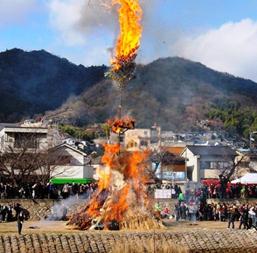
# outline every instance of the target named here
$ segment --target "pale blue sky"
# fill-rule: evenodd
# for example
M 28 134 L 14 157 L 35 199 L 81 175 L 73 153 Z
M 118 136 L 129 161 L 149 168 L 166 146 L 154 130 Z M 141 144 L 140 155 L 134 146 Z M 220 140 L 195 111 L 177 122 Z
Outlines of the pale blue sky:
M 143 6 L 145 14 L 142 44 L 138 58 L 138 62 L 149 62 L 160 57 L 172 56 L 177 55 L 201 62 L 215 69 L 257 80 L 257 71 L 251 66 L 257 56 L 257 17 L 257 0 L 144 0 Z M 77 64 L 89 65 L 94 64 L 108 64 L 110 56 L 108 49 L 113 46 L 118 30 L 113 21 L 116 17 L 98 4 L 97 1 L 109 1 L 107 0 L 91 0 L 89 4 L 87 0 L 0 0 L 0 51 L 16 47 L 28 50 L 35 50 L 44 49 L 59 56 L 64 57 Z

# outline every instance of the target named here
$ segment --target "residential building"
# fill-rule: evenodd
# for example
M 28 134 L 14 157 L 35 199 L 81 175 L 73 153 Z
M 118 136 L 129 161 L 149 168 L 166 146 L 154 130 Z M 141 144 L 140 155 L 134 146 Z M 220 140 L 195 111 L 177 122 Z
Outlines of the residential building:
M 224 170 L 232 168 L 236 156 L 236 152 L 228 146 L 215 146 L 193 145 L 186 146 L 181 155 L 186 159 L 187 175 L 188 179 L 193 181 L 198 182 L 202 179 L 207 178 L 217 178 Z
M 39 151 L 43 151 L 47 149 L 48 147 L 48 141 L 47 137 L 48 133 L 48 129 L 47 128 L 39 127 L 22 127 L 17 124 L 2 124 L 4 123 L 0 124 L 0 152 L 9 152 L 10 150 L 11 149 L 18 152 L 20 150 L 24 148 L 26 148 L 28 152 L 37 150 Z
M 62 144 L 51 149 L 51 153 L 52 153 L 51 157 L 53 157 L 52 171 L 51 174 L 52 177 L 71 178 L 93 178 L 94 170 L 93 166 L 91 166 L 91 159 L 88 154 L 77 148 L 69 145 L 65 143 Z
M 132 130 L 128 130 L 124 135 L 124 147 L 129 151 L 143 150 L 149 148 L 150 146 L 150 141 L 151 133 L 150 129 L 134 129 Z
M 155 172 L 156 177 L 163 181 L 167 181 L 178 184 L 183 184 L 186 180 L 187 179 L 186 174 L 186 165 L 185 158 L 180 156 L 180 154 L 183 150 L 185 148 L 181 147 L 161 147 L 160 152 L 154 153 L 152 155 L 153 169 Z

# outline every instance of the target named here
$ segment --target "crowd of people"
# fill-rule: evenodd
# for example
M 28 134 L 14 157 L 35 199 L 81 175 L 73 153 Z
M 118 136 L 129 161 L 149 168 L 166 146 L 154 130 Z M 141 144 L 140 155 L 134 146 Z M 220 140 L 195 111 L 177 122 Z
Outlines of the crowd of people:
M 202 189 L 207 198 L 211 198 L 228 199 L 233 199 L 244 198 L 242 199 L 249 198 L 257 198 L 257 185 L 243 185 L 239 183 L 238 184 L 234 184 L 228 183 L 223 191 L 221 186 L 219 183 L 215 184 L 213 183 L 209 185 L 204 185 Z
M 257 204 L 245 204 L 237 205 L 234 203 L 230 204 L 222 203 L 214 203 L 210 204 L 201 202 L 199 206 L 191 205 L 185 202 L 179 202 L 175 205 L 174 209 L 170 208 L 166 205 L 167 206 L 161 206 L 160 203 L 156 203 L 155 207 L 155 211 L 159 213 L 160 217 L 164 219 L 167 218 L 175 218 L 176 221 L 214 221 L 227 222 L 228 226 L 226 227 L 233 229 L 235 228 L 235 222 L 238 221 L 238 229 L 248 229 L 255 228 L 257 231 Z
M 198 221 L 215 221 L 228 222 L 228 228 L 235 228 L 235 221 L 239 221 L 239 228 L 248 229 L 253 227 L 257 229 L 257 205 L 248 205 L 244 204 L 240 205 L 232 204 L 228 204 L 224 201 L 210 204 L 207 200 L 216 198 L 225 199 L 257 197 L 257 186 L 251 185 L 232 184 L 228 183 L 226 188 L 225 195 L 221 193 L 221 186 L 218 184 L 214 184 L 204 185 L 195 191 L 196 197 L 200 201 L 191 205 L 187 198 L 187 194 L 183 194 L 181 189 L 178 185 L 164 184 L 156 184 L 149 187 L 149 192 L 152 192 L 156 189 L 171 189 L 171 197 L 178 200 L 173 211 L 169 206 L 161 207 L 157 202 L 154 209 L 159 212 L 161 218 L 168 218 L 173 217 L 178 221 L 183 220 Z M 2 199 L 6 198 L 13 199 L 17 198 L 32 199 L 42 199 L 46 198 L 53 199 L 66 199 L 72 196 L 77 196 L 77 198 L 86 198 L 92 194 L 97 188 L 97 183 L 83 184 L 72 184 L 56 185 L 49 183 L 46 184 L 38 183 L 25 184 L 18 186 L 8 183 L 0 183 L 0 196 Z M 17 220 L 20 206 L 15 204 L 16 205 L 0 205 L 0 222 L 5 222 Z M 52 219 L 60 218 L 65 219 L 67 208 L 61 208 L 61 215 L 52 215 Z
M 86 197 L 90 194 L 95 191 L 97 187 L 97 183 L 83 184 L 78 184 L 74 183 L 72 184 L 56 185 L 49 183 L 45 184 L 39 183 L 32 183 L 22 184 L 18 186 L 10 183 L 0 183 L 0 195 L 1 199 L 42 199 L 46 198 L 53 199 L 65 199 L 71 196 Z
M 55 185 L 50 183 L 44 184 L 39 182 L 35 183 L 31 183 L 16 185 L 9 183 L 4 183 L 0 182 L 0 198 L 3 199 L 7 198 L 8 199 L 22 198 L 25 199 L 44 199 L 42 198 L 59 199 L 66 198 L 73 195 L 83 196 L 94 192 L 97 187 L 97 183 L 83 184 L 79 184 L 73 183 L 74 184 Z M 204 184 L 201 189 L 202 194 L 204 198 L 208 199 L 217 198 L 222 199 L 257 198 L 257 185 L 250 185 L 234 184 L 228 183 L 224 191 L 219 183 L 213 183 L 208 185 Z M 169 184 L 157 184 L 149 186 L 148 192 L 153 193 L 155 189 L 171 189 L 172 198 L 177 198 L 182 191 L 180 187 L 181 186 Z
M 256 225 L 257 219 L 257 204 L 246 204 L 236 205 L 235 203 L 229 204 L 223 203 L 209 204 L 205 203 L 201 203 L 200 207 L 197 213 L 199 221 L 205 220 L 208 221 L 223 221 L 223 222 L 227 221 L 228 223 L 228 228 L 235 228 L 235 221 L 240 221 L 239 226 L 238 228 L 249 229 L 253 227 L 257 229 Z
M 176 221 L 181 221 L 185 220 L 192 221 L 213 221 L 228 222 L 228 228 L 235 229 L 235 221 L 239 221 L 238 229 L 248 229 L 255 228 L 257 231 L 257 204 L 237 204 L 228 202 L 224 199 L 223 201 L 212 201 L 212 204 L 208 198 L 214 198 L 209 191 L 213 191 L 211 187 L 205 187 L 198 189 L 190 189 L 185 191 L 185 195 L 182 191 L 178 192 L 177 201 L 174 208 L 170 207 L 167 201 L 163 206 L 159 201 L 155 205 L 155 210 L 161 218 L 175 218 Z M 237 185 L 231 187 L 232 191 L 235 195 L 229 195 L 226 197 L 230 198 L 234 197 L 235 198 L 245 198 L 251 196 L 251 192 L 255 190 L 255 186 L 248 186 Z
M 17 220 L 20 212 L 23 211 L 25 216 L 24 218 L 28 219 L 29 217 L 29 212 L 23 208 L 21 206 L 19 203 L 14 203 L 16 204 L 12 204 L 0 205 L 0 222 L 8 222 Z
M 203 197 L 205 199 L 236 199 L 243 198 L 241 199 L 253 198 L 257 198 L 257 185 L 243 185 L 239 183 L 237 184 L 232 184 L 229 182 L 227 183 L 225 188 L 218 182 L 214 183 L 208 184 L 202 184 L 202 186 L 200 189 L 201 193 L 200 193 Z M 182 191 L 180 187 L 181 186 L 169 184 L 156 184 L 149 187 L 149 192 L 153 193 L 155 189 L 171 189 L 172 197 L 173 198 L 177 198 Z

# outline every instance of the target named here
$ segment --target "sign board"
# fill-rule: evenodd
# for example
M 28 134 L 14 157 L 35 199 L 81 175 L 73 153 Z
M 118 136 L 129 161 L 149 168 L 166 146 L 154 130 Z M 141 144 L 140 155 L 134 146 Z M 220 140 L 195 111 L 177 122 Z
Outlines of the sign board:
M 154 195 L 156 200 L 157 199 L 171 199 L 172 195 L 172 190 L 170 189 L 156 189 Z

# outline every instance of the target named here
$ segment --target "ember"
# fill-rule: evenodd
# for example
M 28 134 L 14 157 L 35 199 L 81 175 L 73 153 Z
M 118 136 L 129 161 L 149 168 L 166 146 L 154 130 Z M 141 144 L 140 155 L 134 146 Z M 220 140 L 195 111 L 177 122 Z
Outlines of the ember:
M 126 116 L 128 117 L 118 118 L 114 118 L 107 121 L 107 123 L 111 129 L 113 133 L 119 134 L 123 134 L 126 131 L 130 129 L 134 129 L 135 127 L 135 120 L 133 118 Z

